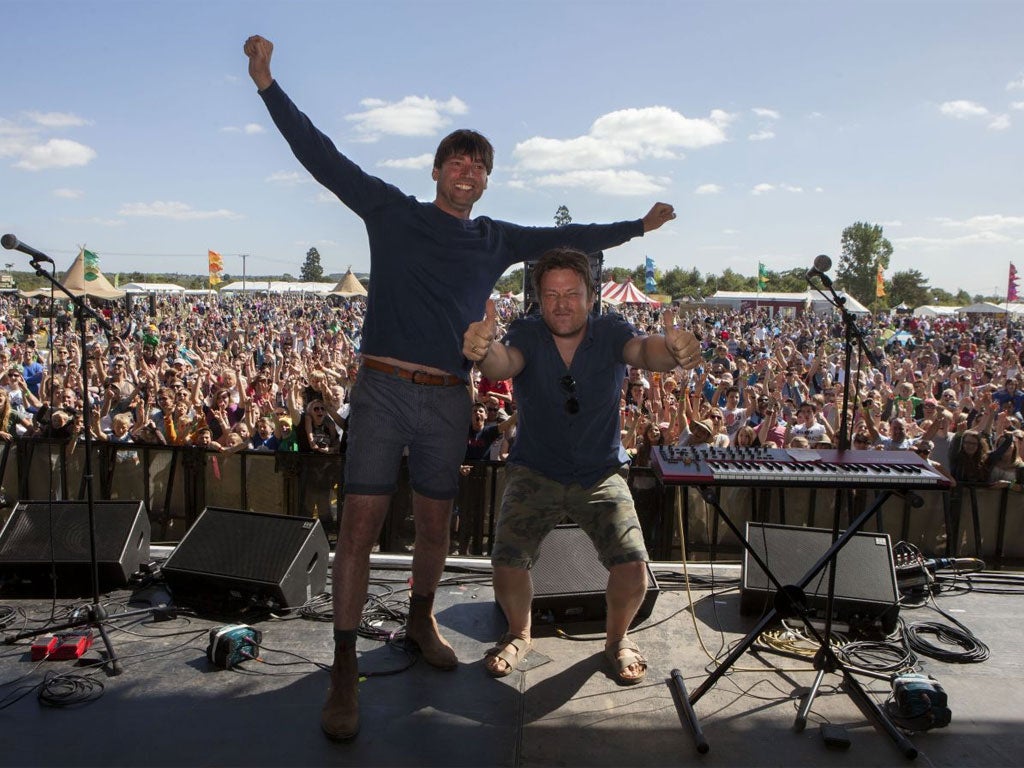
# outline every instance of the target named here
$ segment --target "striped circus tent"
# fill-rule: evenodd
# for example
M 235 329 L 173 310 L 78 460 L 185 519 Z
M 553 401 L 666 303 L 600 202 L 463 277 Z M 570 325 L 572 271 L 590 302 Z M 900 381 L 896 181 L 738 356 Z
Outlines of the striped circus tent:
M 647 304 L 659 306 L 659 302 L 649 298 L 634 285 L 629 278 L 625 283 L 606 282 L 601 289 L 601 300 L 614 304 Z

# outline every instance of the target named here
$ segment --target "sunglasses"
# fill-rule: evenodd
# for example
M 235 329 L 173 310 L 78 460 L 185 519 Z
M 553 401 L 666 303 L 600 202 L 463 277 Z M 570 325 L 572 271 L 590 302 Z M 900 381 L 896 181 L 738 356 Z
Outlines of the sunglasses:
M 564 406 L 567 413 L 571 415 L 575 415 L 579 412 L 580 408 L 579 402 L 576 396 L 576 384 L 575 380 L 571 375 L 567 374 L 560 379 L 559 384 L 560 387 L 567 397 Z

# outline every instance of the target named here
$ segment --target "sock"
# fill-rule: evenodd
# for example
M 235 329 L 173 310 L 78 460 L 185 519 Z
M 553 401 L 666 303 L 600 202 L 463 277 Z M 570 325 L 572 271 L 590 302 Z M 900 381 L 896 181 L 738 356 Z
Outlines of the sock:
M 423 595 L 412 592 L 410 595 L 410 606 L 414 604 L 425 604 L 432 605 L 434 598 L 434 593 Z
M 357 641 L 357 629 L 343 630 L 334 628 L 334 644 L 335 650 L 342 649 L 354 648 Z

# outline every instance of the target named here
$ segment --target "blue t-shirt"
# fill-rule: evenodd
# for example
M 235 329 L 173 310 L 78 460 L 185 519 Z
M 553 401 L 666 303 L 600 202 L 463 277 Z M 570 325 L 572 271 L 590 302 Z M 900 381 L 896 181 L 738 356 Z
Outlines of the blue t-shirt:
M 485 303 L 499 277 L 514 263 L 537 258 L 553 247 L 569 246 L 591 254 L 644 234 L 641 220 L 599 225 L 568 225 L 560 227 L 525 227 L 484 217 L 461 219 L 447 214 L 432 203 L 422 203 L 393 186 L 366 173 L 336 149 L 332 142 L 293 104 L 276 82 L 260 93 L 274 121 L 297 158 L 311 175 L 365 221 L 372 266 L 367 309 L 362 331 L 360 352 L 429 366 L 466 376 L 472 365 L 461 354 L 463 336 L 468 325 L 484 316 Z
M 575 483 L 588 489 L 608 472 L 628 462 L 628 456 L 621 443 L 619 404 L 626 368 L 622 353 L 624 345 L 640 333 L 618 314 L 590 315 L 585 336 L 575 353 L 571 367 L 566 368 L 550 332 L 541 317 L 535 315 L 516 320 L 510 326 L 503 343 L 514 347 L 524 355 L 525 367 L 515 378 L 513 387 L 518 405 L 517 433 L 507 463 L 522 465 L 564 485 Z M 574 415 L 567 411 L 566 402 L 573 397 L 578 401 L 579 409 Z M 574 385 L 571 392 L 562 385 L 562 378 L 569 375 Z

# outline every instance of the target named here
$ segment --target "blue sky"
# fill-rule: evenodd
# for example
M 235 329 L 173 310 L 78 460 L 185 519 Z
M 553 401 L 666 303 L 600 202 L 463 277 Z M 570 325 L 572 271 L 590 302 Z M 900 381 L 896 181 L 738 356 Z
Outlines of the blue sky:
M 260 274 L 298 273 L 308 247 L 317 246 L 326 272 L 369 269 L 362 223 L 307 177 L 273 127 L 246 71 L 242 43 L 255 32 L 274 41 L 273 72 L 290 97 L 358 164 L 423 200 L 433 200 L 429 159 L 440 138 L 455 127 L 473 127 L 490 137 L 498 153 L 490 186 L 473 213 L 533 225 L 548 225 L 562 203 L 578 223 L 638 218 L 659 200 L 674 204 L 679 218 L 659 231 L 606 253 L 605 266 L 636 267 L 649 255 L 658 266 L 755 275 L 758 261 L 777 271 L 807 266 L 822 252 L 839 261 L 841 230 L 858 220 L 880 224 L 895 247 L 890 272 L 917 268 L 937 287 L 987 294 L 1004 293 L 1009 262 L 1024 268 L 1024 48 L 1024 4 L 1017 2 L 846 2 L 696 2 L 633 0 L 278 2 L 89 2 L 0 0 L 6 39 L 0 49 L 0 229 L 52 255 L 63 270 L 82 244 L 99 253 L 104 273 L 132 270 L 204 273 L 207 248 L 221 252 L 229 274 Z M 5 250 L 0 260 L 27 270 L 27 256 Z

